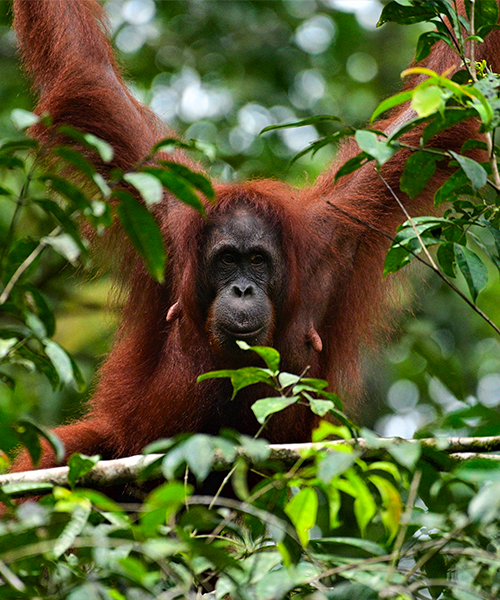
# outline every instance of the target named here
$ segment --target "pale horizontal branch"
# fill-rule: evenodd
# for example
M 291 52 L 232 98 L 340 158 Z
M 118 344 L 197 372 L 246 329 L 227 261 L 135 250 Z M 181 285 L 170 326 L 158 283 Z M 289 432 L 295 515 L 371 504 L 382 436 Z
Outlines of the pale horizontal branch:
M 430 448 L 444 452 L 454 459 L 460 461 L 479 457 L 500 460 L 500 455 L 490 453 L 500 451 L 500 436 L 474 438 L 470 437 L 432 438 L 417 440 L 409 440 L 398 438 L 379 438 L 369 443 L 363 438 L 347 441 L 339 440 L 316 443 L 310 443 L 279 445 L 270 445 L 270 459 L 281 461 L 286 465 L 291 465 L 308 450 L 335 450 L 336 446 L 348 444 L 359 450 L 364 458 L 374 458 L 383 455 L 389 446 L 404 444 L 417 444 L 424 448 Z M 135 482 L 139 479 L 145 469 L 163 456 L 159 454 L 133 456 L 112 460 L 103 460 L 96 464 L 89 473 L 79 480 L 79 486 L 91 488 L 101 488 Z M 0 485 L 3 491 L 15 497 L 31 496 L 49 492 L 52 486 L 67 486 L 68 466 L 54 468 L 12 473 L 0 475 Z M 215 467 L 222 468 L 231 466 L 216 454 Z M 159 478 L 159 470 L 148 473 L 147 479 Z

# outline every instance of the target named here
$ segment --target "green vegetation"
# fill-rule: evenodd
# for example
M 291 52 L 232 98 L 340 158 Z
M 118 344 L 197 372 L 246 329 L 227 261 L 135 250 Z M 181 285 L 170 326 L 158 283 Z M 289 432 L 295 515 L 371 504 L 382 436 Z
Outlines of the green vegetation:
M 77 487 L 99 458 L 74 455 L 69 463 L 68 489 L 45 484 L 46 498 L 14 507 L 10 498 L 30 492 L 28 484 L 3 485 L 0 497 L 11 509 L 0 523 L 0 598 L 138 599 L 196 598 L 211 591 L 220 599 L 265 600 L 288 598 L 372 600 L 378 598 L 464 600 L 499 597 L 500 464 L 482 456 L 466 462 L 449 453 L 445 439 L 434 446 L 412 442 L 388 443 L 367 430 L 360 430 L 344 415 L 340 399 L 324 390 L 324 382 L 281 372 L 275 349 L 255 348 L 266 367 L 211 373 L 201 377 L 230 377 L 234 390 L 265 380 L 276 393 L 255 403 L 254 411 L 262 427 L 291 402 L 306 402 L 317 415 L 333 413 L 341 425 L 324 422 L 313 437 L 319 443 L 334 435 L 346 443 L 303 450 L 299 458 L 275 456 L 265 441 L 226 431 L 217 437 L 200 434 L 155 442 L 144 451 L 160 455 L 147 470 L 164 482 L 129 505 L 119 505 L 99 491 Z M 379 426 L 380 431 L 425 425 L 416 436 L 452 434 L 480 436 L 497 434 L 500 385 L 497 328 L 500 255 L 498 149 L 493 140 L 499 121 L 499 78 L 465 51 L 466 36 L 478 45 L 498 22 L 498 5 L 492 0 L 466 4 L 476 12 L 459 22 L 449 0 L 416 1 L 386 4 L 380 20 L 406 24 L 430 22 L 433 30 L 419 30 L 417 57 L 424 58 L 434 43 L 443 38 L 461 54 L 465 68 L 451 78 L 427 70 L 418 87 L 354 115 L 350 106 L 338 117 L 313 117 L 332 111 L 323 95 L 307 104 L 307 85 L 319 91 L 323 69 L 335 71 L 347 52 L 345 37 L 361 31 L 352 16 L 290 2 L 157 3 L 157 18 L 165 33 L 118 19 L 119 4 L 109 3 L 117 21 L 117 42 L 130 51 L 130 72 L 137 77 L 138 93 L 154 79 L 150 99 L 160 107 L 174 106 L 172 120 L 192 122 L 187 133 L 203 141 L 189 144 L 196 153 L 214 141 L 218 156 L 213 171 L 228 176 L 234 168 L 242 175 L 284 171 L 294 151 L 301 154 L 288 171 L 295 180 L 316 150 L 311 173 L 318 172 L 339 138 L 354 134 L 362 153 L 337 175 L 348 173 L 371 160 L 377 168 L 406 146 L 400 135 L 424 122 L 423 139 L 468 117 L 477 120 L 486 142 L 468 141 L 460 153 L 415 146 L 406 164 L 400 185 L 410 197 L 418 194 L 431 177 L 437 160 L 451 161 L 455 171 L 436 193 L 435 204 L 446 207 L 442 215 L 409 220 L 399 229 L 385 262 L 388 276 L 418 256 L 441 274 L 429 282 L 432 305 L 408 324 L 405 336 L 390 351 L 392 365 L 370 381 L 373 396 L 388 389 L 389 406 L 395 414 Z M 98 236 L 118 219 L 153 277 L 161 281 L 165 260 L 161 238 L 148 208 L 158 202 L 164 187 L 200 211 L 199 193 L 211 197 L 211 182 L 165 161 L 102 179 L 89 159 L 71 146 L 58 146 L 48 151 L 18 132 L 36 122 L 23 95 L 9 121 L 16 82 L 7 59 L 0 91 L 6 135 L 0 146 L 1 313 L 0 318 L 0 448 L 4 468 L 9 450 L 21 441 L 37 460 L 41 434 L 61 453 L 60 441 L 37 424 L 48 410 L 48 423 L 61 417 L 45 390 L 84 389 L 92 358 L 82 350 L 98 343 L 90 314 L 74 328 L 74 315 L 101 307 L 96 283 L 74 295 L 66 280 L 73 264 L 88 262 L 88 245 L 80 232 L 82 222 Z M 408 100 L 418 116 L 386 138 L 354 127 L 357 118 L 377 114 Z M 305 117 L 305 128 L 316 128 L 307 153 L 283 131 L 260 137 L 257 130 Z M 361 78 L 374 67 L 369 42 L 347 69 L 368 96 L 378 91 Z M 106 163 L 114 150 L 99 139 L 65 127 L 64 134 Z M 195 88 L 219 103 L 220 114 L 195 115 L 186 98 Z M 74 357 L 56 331 L 56 327 L 91 329 Z M 482 164 L 464 155 L 469 148 L 485 147 L 489 158 Z M 234 48 L 236 31 L 246 47 L 242 72 Z M 123 180 L 136 188 L 142 201 L 118 188 Z M 283 106 L 288 88 L 297 114 Z M 218 77 L 229 81 L 230 99 L 218 85 Z M 248 8 L 247 30 L 235 25 Z M 228 116 L 228 102 L 237 103 L 238 117 Z M 179 95 L 177 104 L 167 95 L 168 85 Z M 327 50 L 338 34 L 337 53 Z M 144 2 L 141 10 L 154 10 L 152 3 Z

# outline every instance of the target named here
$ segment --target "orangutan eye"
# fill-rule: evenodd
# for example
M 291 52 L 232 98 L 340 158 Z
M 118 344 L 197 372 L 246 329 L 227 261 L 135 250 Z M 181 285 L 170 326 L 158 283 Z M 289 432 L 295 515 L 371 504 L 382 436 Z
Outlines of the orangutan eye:
M 264 256 L 260 254 L 256 254 L 251 257 L 251 265 L 255 267 L 261 266 L 264 264 L 265 260 Z
M 226 252 L 221 256 L 221 262 L 226 266 L 232 266 L 234 265 L 236 261 L 235 257 L 232 253 Z

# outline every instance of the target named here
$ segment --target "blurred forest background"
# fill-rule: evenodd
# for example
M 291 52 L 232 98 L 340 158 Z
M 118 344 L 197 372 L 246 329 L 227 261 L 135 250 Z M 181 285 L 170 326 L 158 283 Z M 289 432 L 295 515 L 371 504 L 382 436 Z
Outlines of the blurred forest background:
M 216 157 L 207 165 L 212 176 L 224 180 L 269 176 L 305 186 L 333 159 L 335 148 L 327 147 L 313 157 L 307 155 L 289 167 L 290 158 L 324 132 L 312 126 L 258 135 L 265 126 L 322 114 L 335 114 L 356 127 L 364 124 L 380 100 L 398 91 L 401 71 L 411 62 L 420 28 L 388 26 L 375 29 L 382 5 L 376 0 L 168 0 L 111 0 L 106 2 L 113 38 L 133 93 L 183 136 L 213 143 Z M 417 429 L 461 407 L 482 405 L 481 415 L 490 414 L 477 434 L 496 433 L 497 407 L 500 403 L 500 344 L 494 332 L 466 304 L 436 278 L 416 267 L 411 274 L 417 297 L 407 284 L 400 292 L 412 310 L 404 315 L 397 334 L 388 335 L 390 342 L 378 357 L 366 356 L 367 381 L 364 422 L 384 435 L 412 436 Z M 91 396 L 93 375 L 111 343 L 120 308 L 109 304 L 110 279 L 91 270 L 73 268 L 54 252 L 37 275 L 37 282 L 57 312 L 56 340 L 76 357 L 89 385 L 83 396 L 67 387 L 55 394 L 42 376 L 23 375 L 16 388 L 16 400 L 40 422 L 52 426 L 83 412 L 82 401 Z M 35 101 L 18 63 L 9 2 L 0 0 L 0 138 L 17 137 L 9 115 L 14 108 L 33 109 Z M 480 295 L 477 303 L 496 323 L 500 323 L 499 278 L 491 268 L 490 282 Z M 27 211 L 16 232 L 19 237 L 37 233 L 41 226 Z M 0 246 L 9 226 L 6 209 L 0 195 Z

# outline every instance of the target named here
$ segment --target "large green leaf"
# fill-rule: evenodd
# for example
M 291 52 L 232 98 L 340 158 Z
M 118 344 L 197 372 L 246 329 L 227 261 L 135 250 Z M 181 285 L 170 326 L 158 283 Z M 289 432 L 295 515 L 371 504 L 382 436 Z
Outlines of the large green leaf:
M 436 167 L 436 157 L 429 152 L 419 151 L 414 153 L 406 160 L 403 172 L 401 176 L 400 184 L 401 190 L 407 194 L 411 198 L 415 198 L 424 190 L 435 171 Z
M 484 287 L 488 281 L 488 272 L 486 267 L 478 255 L 466 247 L 455 243 L 455 248 L 456 262 L 466 281 L 473 300 L 475 302 L 478 294 Z
M 118 209 L 118 215 L 125 230 L 138 252 L 145 260 L 147 268 L 152 277 L 159 282 L 163 282 L 166 260 L 166 254 L 161 233 L 157 224 L 151 213 L 130 193 L 122 190 L 114 190 L 113 194 L 120 202 Z

